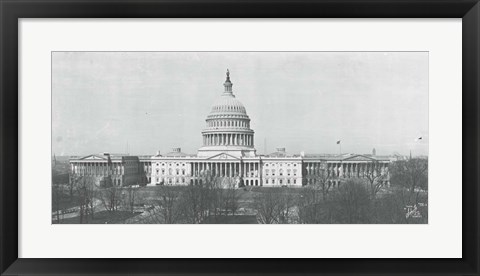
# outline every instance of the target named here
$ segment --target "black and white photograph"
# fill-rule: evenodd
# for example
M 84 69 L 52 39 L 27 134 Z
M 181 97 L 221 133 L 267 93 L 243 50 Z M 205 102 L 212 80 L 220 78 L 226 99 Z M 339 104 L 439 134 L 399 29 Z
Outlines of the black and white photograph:
M 429 87 L 429 52 L 69 52 L 51 52 L 52 77 L 51 81 L 52 97 L 51 169 L 52 173 L 51 224 L 428 224 Z

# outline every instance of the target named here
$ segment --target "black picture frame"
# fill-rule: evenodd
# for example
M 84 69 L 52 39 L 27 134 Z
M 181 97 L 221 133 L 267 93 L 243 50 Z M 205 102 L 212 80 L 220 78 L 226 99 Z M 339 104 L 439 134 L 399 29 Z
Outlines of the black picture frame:
M 480 275 L 479 251 L 479 169 L 478 165 L 479 147 L 479 92 L 480 6 L 477 0 L 339 0 L 335 1 L 323 0 L 243 0 L 179 0 L 175 1 L 163 0 L 111 0 L 94 1 L 88 0 L 0 0 L 1 30 L 1 72 L 0 76 L 1 88 L 0 98 L 1 108 L 0 182 L 1 208 L 0 271 L 2 275 L 70 275 L 117 274 L 121 275 L 160 274 L 232 274 L 241 275 L 279 274 L 392 275 Z M 23 18 L 159 18 L 173 18 L 385 18 L 462 18 L 462 103 L 463 107 L 462 170 L 463 183 L 462 220 L 462 258 L 456 259 L 28 259 L 18 258 L 18 111 L 18 19 Z M 459 162 L 456 160 L 449 160 L 445 162 Z

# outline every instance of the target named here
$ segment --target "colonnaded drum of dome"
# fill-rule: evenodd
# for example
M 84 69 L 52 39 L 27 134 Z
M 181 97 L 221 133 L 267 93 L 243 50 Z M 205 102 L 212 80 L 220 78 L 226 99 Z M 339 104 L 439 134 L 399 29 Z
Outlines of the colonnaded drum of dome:
M 193 223 L 237 224 L 252 223 L 268 224 L 369 223 L 428 223 L 428 152 L 423 151 L 428 145 L 428 129 L 423 118 L 416 123 L 408 141 L 382 134 L 397 119 L 385 112 L 389 110 L 395 112 L 395 107 L 386 107 L 381 103 L 373 101 L 374 97 L 385 97 L 385 92 L 365 92 L 365 104 L 378 109 L 361 110 L 362 103 L 344 99 L 346 94 L 342 91 L 317 99 L 323 101 L 331 100 L 331 104 L 320 104 L 325 110 L 313 108 L 311 101 L 289 96 L 290 102 L 285 104 L 304 104 L 305 108 L 287 116 L 305 118 L 302 111 L 311 115 L 311 120 L 298 120 L 296 125 L 288 124 L 289 130 L 260 131 L 264 137 L 256 140 L 254 126 L 266 124 L 250 117 L 241 99 L 253 95 L 234 90 L 235 75 L 242 73 L 226 69 L 222 89 L 218 89 L 217 96 L 204 120 L 204 127 L 197 136 L 193 135 L 186 146 L 191 150 L 191 145 L 199 144 L 196 153 L 185 153 L 179 145 L 166 152 L 158 151 L 152 155 L 129 154 L 130 145 L 142 145 L 132 140 L 127 141 L 124 154 L 103 151 L 99 153 L 83 155 L 53 155 L 52 223 Z M 305 134 L 318 133 L 313 137 L 302 138 L 315 143 L 330 135 L 329 142 L 322 141 L 328 153 L 318 153 L 301 150 L 291 140 L 285 143 L 293 146 L 294 152 L 282 145 L 267 153 L 267 138 L 270 134 L 276 142 L 285 133 L 297 132 L 294 141 L 302 141 L 298 126 L 305 126 Z M 374 70 L 375 66 L 360 65 L 350 76 L 353 82 L 364 83 L 366 77 L 362 70 L 376 71 L 398 64 L 406 70 L 419 65 L 419 74 L 424 77 L 429 56 L 415 54 L 407 65 L 400 55 L 381 62 L 378 69 Z M 323 81 L 298 75 L 298 86 L 307 89 L 323 90 L 331 82 L 347 89 L 354 88 L 338 84 L 347 77 L 341 76 L 334 81 L 325 81 L 325 87 L 316 85 Z M 418 85 L 418 89 L 410 92 L 412 96 L 428 97 L 427 79 L 408 80 L 410 86 Z M 342 132 L 359 136 L 354 139 L 373 141 L 369 152 L 345 152 L 354 148 L 364 149 L 365 145 L 343 136 Z M 166 112 L 154 110 L 144 114 L 158 113 L 154 128 L 175 131 L 171 126 L 166 129 L 159 126 L 169 118 Z M 348 65 L 349 58 L 361 63 L 362 55 L 329 55 Z M 283 76 L 286 87 L 296 83 L 290 71 Z M 387 81 L 378 87 L 373 86 L 373 90 L 397 84 L 397 80 Z M 402 78 L 401 71 L 382 73 L 389 77 Z M 256 90 L 259 81 L 251 88 L 247 82 L 241 86 Z M 410 108 L 397 101 L 402 112 Z M 145 122 L 133 125 L 139 129 L 147 126 Z M 193 116 L 188 118 L 184 113 L 181 120 L 194 120 Z M 426 110 L 418 109 L 415 113 L 425 115 Z M 159 98 L 168 105 L 169 97 Z M 376 113 L 389 119 L 374 118 Z M 99 131 L 106 139 L 111 139 L 108 132 L 104 135 Z M 258 150 L 259 140 L 264 151 Z M 363 138 L 376 135 L 373 140 Z M 110 96 L 101 96 L 111 101 Z M 406 118 L 411 123 L 415 118 Z M 281 106 L 285 112 L 291 110 Z M 118 58 L 109 56 L 106 60 Z

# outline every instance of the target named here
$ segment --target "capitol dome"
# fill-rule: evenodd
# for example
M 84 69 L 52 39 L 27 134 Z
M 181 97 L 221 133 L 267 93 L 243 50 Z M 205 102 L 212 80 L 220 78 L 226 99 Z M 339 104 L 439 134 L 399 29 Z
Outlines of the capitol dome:
M 225 113 L 232 114 L 237 113 L 241 114 L 246 115 L 246 110 L 242 103 L 238 100 L 237 100 L 233 94 L 223 94 L 212 107 L 211 112 L 212 113 L 209 114 L 216 115 L 220 113 Z
M 255 153 L 254 144 L 254 132 L 250 127 L 250 119 L 243 104 L 234 96 L 232 88 L 233 84 L 230 80 L 230 73 L 227 69 L 226 80 L 224 84 L 224 91 L 213 105 L 206 119 L 206 128 L 202 131 L 203 141 L 203 146 L 199 151 L 199 155 L 212 155 L 219 152 L 228 152 L 228 153 L 242 156 L 251 155 Z

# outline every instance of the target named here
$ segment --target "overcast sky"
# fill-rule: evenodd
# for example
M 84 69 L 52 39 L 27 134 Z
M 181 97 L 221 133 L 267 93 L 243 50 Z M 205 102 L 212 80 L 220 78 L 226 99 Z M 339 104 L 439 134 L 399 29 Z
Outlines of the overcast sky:
M 385 155 L 395 153 L 421 155 L 428 155 L 428 53 L 424 52 L 53 52 L 52 57 L 52 151 L 57 155 L 84 155 L 103 152 L 124 153 L 128 145 L 130 154 L 154 154 L 158 149 L 162 153 L 170 152 L 172 147 L 181 147 L 183 152 L 196 153 L 202 142 L 201 131 L 205 126 L 205 120 L 215 100 L 222 94 L 226 68 L 230 69 L 234 94 L 245 106 L 255 133 L 255 145 L 258 153 L 272 152 L 278 147 L 285 147 L 288 153 L 340 153 L 336 140 L 341 140 L 342 153 L 370 153 L 374 147 L 378 154 Z M 414 140 L 419 137 L 424 137 L 419 141 Z

